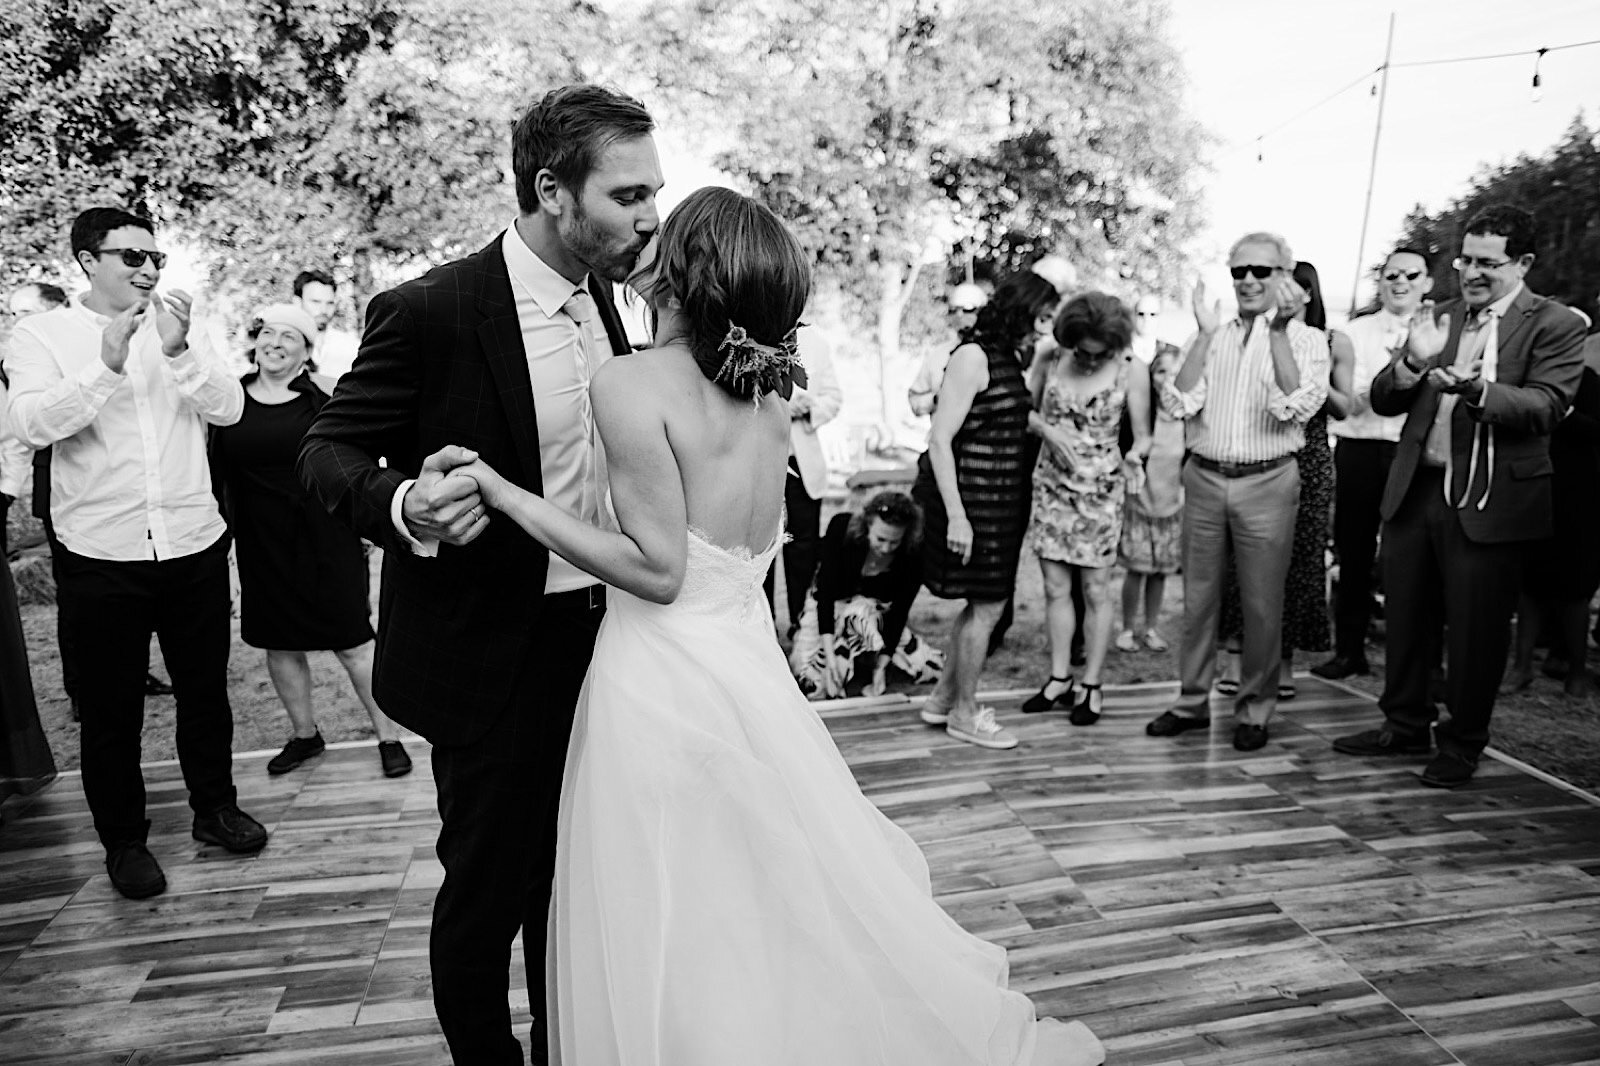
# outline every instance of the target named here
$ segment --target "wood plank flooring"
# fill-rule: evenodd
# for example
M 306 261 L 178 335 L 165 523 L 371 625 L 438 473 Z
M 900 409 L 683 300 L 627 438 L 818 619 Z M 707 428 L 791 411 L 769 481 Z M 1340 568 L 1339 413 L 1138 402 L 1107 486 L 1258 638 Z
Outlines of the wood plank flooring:
M 819 708 L 867 793 L 926 849 L 941 903 L 966 927 L 1010 948 L 1012 979 L 1046 1014 L 1084 1019 L 1106 1040 L 1114 1066 L 1597 1066 L 1600 1062 L 1600 804 L 1506 763 L 1486 759 L 1473 785 L 1452 793 L 1422 788 L 1413 777 L 1420 761 L 1343 758 L 1329 750 L 1328 737 L 1377 721 L 1371 701 L 1336 685 L 1301 677 L 1299 699 L 1282 707 L 1265 750 L 1239 755 L 1220 707 L 1210 735 L 1148 739 L 1142 725 L 1171 699 L 1170 687 L 1112 690 L 1103 721 L 1075 729 L 1061 716 L 1020 716 L 1014 698 L 993 701 L 1024 743 L 1011 753 L 978 750 L 921 724 L 908 701 L 847 701 Z M 241 803 L 273 830 L 267 850 L 243 859 L 195 843 L 178 767 L 149 766 L 153 850 L 168 872 L 169 892 L 146 902 L 124 901 L 111 890 L 76 775 L 7 808 L 0 834 L 0 1064 L 435 1064 L 449 1061 L 431 1009 L 426 951 L 432 898 L 442 873 L 432 850 L 438 824 L 425 745 L 412 743 L 416 772 L 395 782 L 382 778 L 372 746 L 333 749 L 315 765 L 278 779 L 265 774 L 265 754 L 237 760 Z M 513 963 L 513 999 L 525 1037 L 526 1005 L 519 954 Z

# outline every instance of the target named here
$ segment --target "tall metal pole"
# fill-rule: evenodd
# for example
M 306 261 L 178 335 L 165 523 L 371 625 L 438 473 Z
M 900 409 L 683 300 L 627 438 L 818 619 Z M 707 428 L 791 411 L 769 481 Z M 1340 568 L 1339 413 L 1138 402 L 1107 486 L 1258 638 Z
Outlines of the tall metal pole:
M 1358 250 L 1349 308 L 1352 312 L 1356 309 L 1359 287 L 1363 271 L 1363 264 L 1379 150 L 1395 26 L 1395 13 L 1391 12 L 1384 60 L 1382 65 L 1378 107 Z

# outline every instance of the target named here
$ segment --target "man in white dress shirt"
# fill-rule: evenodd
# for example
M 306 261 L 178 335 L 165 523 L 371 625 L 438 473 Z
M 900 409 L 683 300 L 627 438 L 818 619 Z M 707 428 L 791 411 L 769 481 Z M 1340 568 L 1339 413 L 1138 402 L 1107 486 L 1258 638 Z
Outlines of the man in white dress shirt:
M 177 749 L 193 813 L 193 837 L 238 852 L 257 852 L 267 841 L 266 829 L 238 808 L 231 770 L 232 719 L 227 690 L 230 614 L 227 529 L 213 496 L 206 456 L 206 426 L 234 424 L 243 412 L 243 390 L 199 332 L 190 346 L 191 298 L 180 291 L 156 292 L 165 255 L 157 250 L 150 220 L 117 208 L 96 208 L 81 213 L 72 226 L 71 249 L 91 288 L 81 298 L 17 324 L 7 362 L 13 384 L 10 419 L 16 436 L 35 449 L 53 445 L 51 518 L 62 548 L 58 594 L 72 603 L 73 642 L 94 661 L 79 680 L 83 785 L 114 887 L 126 897 L 143 898 L 165 890 L 165 876 L 146 846 L 145 790 L 139 763 L 145 678 L 151 634 L 159 636 L 176 695 Z
M 1379 274 L 1379 310 L 1351 321 L 1344 332 L 1352 339 L 1355 355 L 1352 408 L 1346 419 L 1330 421 L 1331 433 L 1336 437 L 1334 542 L 1340 568 L 1335 603 L 1335 655 L 1312 670 L 1315 675 L 1334 680 L 1370 672 L 1364 649 L 1372 604 L 1372 579 L 1381 522 L 1380 505 L 1405 416 L 1381 416 L 1371 409 L 1371 384 L 1406 341 L 1410 320 L 1433 286 L 1429 256 L 1416 249 L 1401 247 L 1390 253 Z
M 829 475 L 822 444 L 817 435 L 818 428 L 838 415 L 843 399 L 828 342 L 811 327 L 799 330 L 799 351 L 808 379 L 804 388 L 796 388 L 790 398 L 791 434 L 791 453 L 785 489 L 786 531 L 789 537 L 782 549 L 790 637 L 797 630 L 807 595 L 818 564 L 821 510 Z M 766 585 L 769 601 L 774 600 L 774 568 L 767 574 Z
M 1285 239 L 1272 233 L 1251 233 L 1234 244 L 1229 262 L 1239 314 L 1223 322 L 1219 303 L 1207 306 L 1203 283 L 1196 286 L 1194 308 L 1199 332 L 1187 345 L 1180 371 L 1160 392 L 1159 401 L 1172 417 L 1184 420 L 1188 455 L 1182 477 L 1185 495 L 1183 545 L 1185 631 L 1180 653 L 1181 694 L 1174 706 L 1146 726 L 1149 736 L 1175 736 L 1207 725 L 1227 551 L 1231 543 L 1236 561 L 1244 623 L 1240 685 L 1235 704 L 1234 748 L 1255 751 L 1268 741 L 1268 723 L 1275 708 L 1281 649 L 1282 605 L 1299 499 L 1300 477 L 1295 455 L 1304 444 L 1304 425 L 1326 401 L 1330 357 L 1325 335 L 1295 318 L 1307 298 L 1290 277 L 1296 262 Z

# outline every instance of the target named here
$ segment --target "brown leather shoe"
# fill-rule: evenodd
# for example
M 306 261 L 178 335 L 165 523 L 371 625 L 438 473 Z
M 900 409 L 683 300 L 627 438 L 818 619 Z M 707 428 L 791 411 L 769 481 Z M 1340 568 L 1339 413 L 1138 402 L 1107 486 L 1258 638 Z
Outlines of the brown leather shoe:
M 1208 729 L 1212 720 L 1208 717 L 1191 717 L 1179 715 L 1169 710 L 1147 724 L 1145 731 L 1147 735 L 1161 737 L 1176 736 L 1188 731 Z

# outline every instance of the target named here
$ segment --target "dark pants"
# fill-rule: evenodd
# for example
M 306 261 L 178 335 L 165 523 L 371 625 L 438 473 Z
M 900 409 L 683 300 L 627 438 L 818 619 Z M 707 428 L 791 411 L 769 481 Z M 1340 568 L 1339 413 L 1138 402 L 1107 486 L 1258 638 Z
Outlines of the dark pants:
M 1475 759 L 1488 742 L 1490 718 L 1507 659 L 1511 619 L 1519 594 L 1525 542 L 1479 544 L 1466 537 L 1454 508 L 1442 498 L 1443 470 L 1420 466 L 1395 517 L 1384 526 L 1387 649 L 1384 691 L 1378 703 L 1395 732 L 1412 737 L 1425 736 L 1438 711 L 1429 688 L 1443 629 L 1446 665 L 1445 696 L 1450 716 L 1435 733 L 1439 748 Z
M 63 690 L 70 700 L 77 697 L 78 657 L 73 639 L 73 616 L 74 606 L 69 589 L 62 582 L 62 557 L 66 550 L 55 535 L 53 525 L 49 519 L 44 518 L 44 527 L 51 556 L 52 577 L 56 584 L 57 623 L 56 628 Z
M 1395 452 L 1395 443 L 1379 440 L 1339 439 L 1335 452 L 1335 506 L 1334 541 L 1340 568 L 1335 601 L 1335 654 L 1364 660 L 1366 635 L 1371 616 L 1373 571 L 1381 523 L 1380 504 Z
M 229 537 L 225 536 L 199 553 L 162 561 L 104 561 L 80 556 L 62 547 L 55 557 L 60 591 L 71 607 L 67 620 L 69 641 L 79 649 L 93 649 L 92 668 L 81 670 L 75 686 L 81 717 L 81 765 L 84 790 L 100 839 L 108 846 L 145 838 L 145 790 L 140 764 L 146 674 L 152 632 L 158 637 L 175 692 L 177 754 L 194 812 L 207 814 L 236 801 L 231 764 L 233 725 L 227 690 L 227 666 L 230 644 L 230 594 L 227 563 Z
M 508 708 L 484 736 L 464 746 L 434 745 L 432 756 L 442 826 L 436 849 L 446 874 L 436 898 L 429 945 L 435 1010 L 457 1066 L 521 1065 L 524 1056 L 511 1028 L 508 1000 L 511 948 L 519 929 L 522 933 L 530 1007 L 534 1020 L 531 1036 L 533 1062 L 546 1061 L 545 945 L 555 859 L 557 819 L 562 777 L 575 708 L 603 614 L 603 594 L 597 588 L 592 602 L 587 589 L 545 598 L 538 638 L 521 670 Z
M 787 609 L 790 627 L 797 626 L 803 614 L 806 597 L 818 565 L 822 502 L 809 496 L 799 475 L 796 461 L 791 457 L 785 487 L 786 531 L 789 538 L 782 548 Z M 765 584 L 769 602 L 774 600 L 774 568 L 769 568 Z

